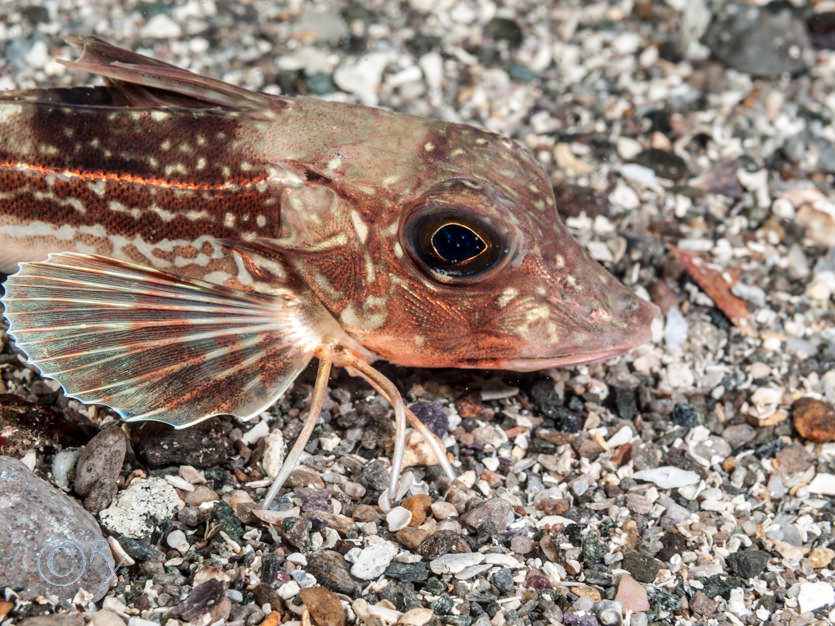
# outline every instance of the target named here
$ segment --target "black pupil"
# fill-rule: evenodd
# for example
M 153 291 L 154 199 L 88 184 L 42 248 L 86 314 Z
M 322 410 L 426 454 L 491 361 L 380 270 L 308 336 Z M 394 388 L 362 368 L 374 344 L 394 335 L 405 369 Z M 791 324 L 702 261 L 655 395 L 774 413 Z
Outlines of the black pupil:
M 432 245 L 439 256 L 448 263 L 457 264 L 467 261 L 481 254 L 486 248 L 485 242 L 472 230 L 462 225 L 456 224 L 447 224 L 438 229 L 432 236 Z

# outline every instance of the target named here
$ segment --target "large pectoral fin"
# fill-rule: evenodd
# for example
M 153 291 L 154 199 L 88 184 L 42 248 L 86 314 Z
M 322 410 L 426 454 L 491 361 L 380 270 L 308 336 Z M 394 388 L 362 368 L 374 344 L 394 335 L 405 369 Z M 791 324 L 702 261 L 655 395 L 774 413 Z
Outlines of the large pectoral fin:
M 58 381 L 68 394 L 84 402 L 109 405 L 127 421 L 156 420 L 183 427 L 219 413 L 248 417 L 269 407 L 309 362 L 317 346 L 315 331 L 304 323 L 301 304 L 292 294 L 266 295 L 244 292 L 170 274 L 105 257 L 68 253 L 51 255 L 47 261 L 23 263 L 19 271 L 7 279 L 2 300 L 15 343 L 44 374 Z

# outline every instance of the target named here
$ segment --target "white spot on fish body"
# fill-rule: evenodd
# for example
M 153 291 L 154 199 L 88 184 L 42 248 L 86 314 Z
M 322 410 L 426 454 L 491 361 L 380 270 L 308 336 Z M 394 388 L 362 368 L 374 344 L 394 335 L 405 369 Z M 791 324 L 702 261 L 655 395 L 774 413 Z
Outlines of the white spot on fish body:
M 355 210 L 351 210 L 349 214 L 351 221 L 358 236 L 361 242 L 365 245 L 368 235 L 368 227 L 359 212 Z
M 326 167 L 327 170 L 334 171 L 338 170 L 343 164 L 343 159 L 341 155 L 336 155 L 331 159 L 327 162 Z
M 259 228 L 262 228 L 266 226 L 267 221 L 265 216 L 263 215 L 258 215 L 256 218 L 256 223 Z
M 100 197 L 103 197 L 106 191 L 107 184 L 105 179 L 99 179 L 99 180 L 91 181 L 87 183 L 88 189 Z
M 226 212 L 224 219 L 224 227 L 231 229 L 235 227 L 236 217 L 233 212 Z
M 254 281 L 252 276 L 246 268 L 241 257 L 241 255 L 236 252 L 233 255 L 235 263 L 238 268 L 238 274 L 237 278 L 241 285 L 252 285 Z
M 514 299 L 518 296 L 518 291 L 512 287 L 507 287 L 501 294 L 496 301 L 499 308 L 504 308 Z
M 189 171 L 183 163 L 177 162 L 178 163 L 173 163 L 166 166 L 164 172 L 166 176 L 170 176 L 173 173 L 178 173 L 184 175 L 188 175 Z
M 157 122 L 164 122 L 170 118 L 170 114 L 164 111 L 158 110 L 153 110 L 150 115 L 151 119 Z

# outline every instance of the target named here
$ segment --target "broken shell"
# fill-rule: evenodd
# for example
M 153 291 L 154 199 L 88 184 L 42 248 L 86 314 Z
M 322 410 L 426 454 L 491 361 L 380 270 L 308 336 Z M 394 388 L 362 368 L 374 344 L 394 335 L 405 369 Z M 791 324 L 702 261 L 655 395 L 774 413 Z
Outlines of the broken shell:
M 412 512 L 401 506 L 396 506 L 389 511 L 386 516 L 386 520 L 390 531 L 395 532 L 408 526 L 412 519 Z

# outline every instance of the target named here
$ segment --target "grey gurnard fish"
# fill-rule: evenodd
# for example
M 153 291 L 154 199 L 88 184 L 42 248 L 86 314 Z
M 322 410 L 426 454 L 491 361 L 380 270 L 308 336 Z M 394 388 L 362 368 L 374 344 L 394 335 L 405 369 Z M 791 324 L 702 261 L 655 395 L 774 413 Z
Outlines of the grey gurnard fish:
M 534 370 L 589 362 L 617 355 L 646 340 L 657 309 L 620 284 L 574 242 L 560 220 L 548 175 L 527 149 L 507 138 L 470 126 L 305 97 L 287 97 L 251 92 L 117 47 L 93 37 L 71 39 L 83 49 L 79 59 L 65 65 L 105 77 L 105 86 L 19 90 L 0 93 L 0 268 L 7 273 L 3 303 L 11 337 L 30 362 L 81 402 L 108 405 L 126 421 L 157 420 L 182 428 L 221 413 L 248 419 L 270 407 L 314 357 L 319 369 L 303 430 L 266 496 L 268 504 L 297 463 L 321 410 L 332 365 L 362 377 L 393 405 L 396 425 L 389 498 L 394 499 L 403 455 L 407 420 L 426 437 L 448 476 L 454 475 L 440 443 L 406 406 L 396 386 L 371 365 L 377 359 L 405 366 Z

